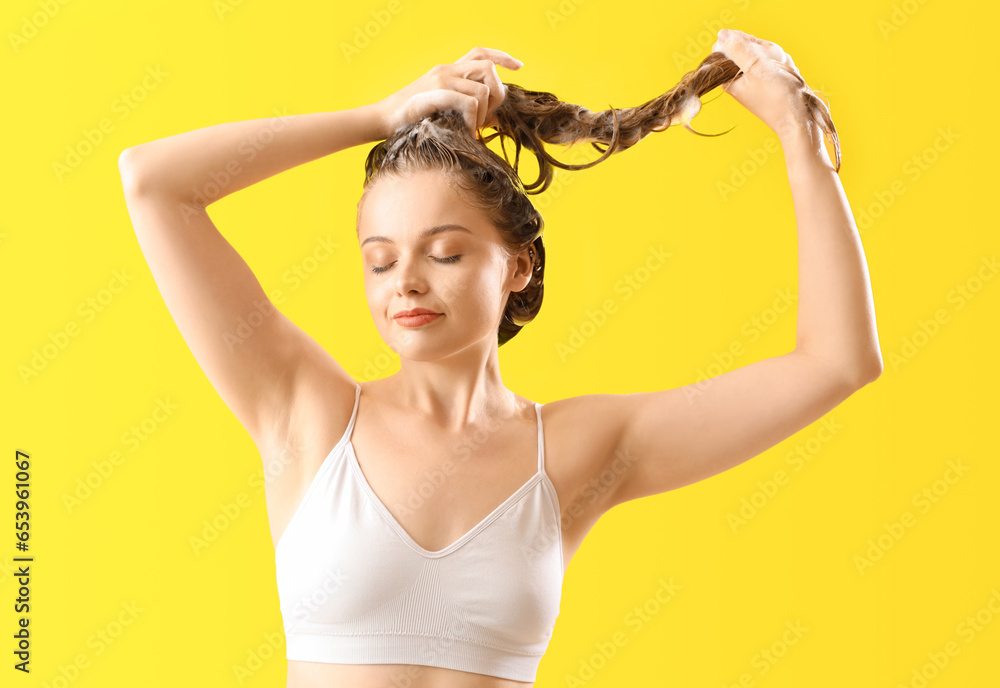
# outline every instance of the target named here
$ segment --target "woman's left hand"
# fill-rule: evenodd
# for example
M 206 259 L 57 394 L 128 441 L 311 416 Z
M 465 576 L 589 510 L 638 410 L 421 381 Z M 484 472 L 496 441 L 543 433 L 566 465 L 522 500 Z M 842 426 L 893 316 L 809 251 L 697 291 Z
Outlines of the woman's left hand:
M 811 119 L 809 112 L 803 101 L 802 92 L 807 87 L 792 59 L 778 44 L 758 38 L 739 30 L 723 29 L 718 32 L 718 39 L 712 47 L 712 52 L 719 52 L 738 65 L 742 73 L 739 77 L 725 85 L 723 89 L 780 136 L 793 127 L 803 125 Z

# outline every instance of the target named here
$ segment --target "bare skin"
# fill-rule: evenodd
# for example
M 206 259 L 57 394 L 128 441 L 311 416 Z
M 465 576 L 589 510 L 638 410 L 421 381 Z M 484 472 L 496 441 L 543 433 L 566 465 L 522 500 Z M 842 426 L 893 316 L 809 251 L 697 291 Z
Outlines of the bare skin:
M 783 146 L 795 210 L 799 257 L 798 339 L 794 350 L 726 372 L 705 383 L 653 392 L 585 395 L 548 402 L 543 409 L 546 469 L 559 497 L 565 564 L 603 513 L 624 501 L 660 494 L 719 473 L 748 460 L 815 421 L 880 374 L 881 364 L 867 269 L 850 208 L 816 128 L 802 117 L 790 82 L 768 66 L 771 60 L 794 65 L 778 45 L 735 31 L 718 44 L 745 72 L 728 92 L 776 132 Z M 525 287 L 530 276 L 527 252 L 505 255 L 495 228 L 460 199 L 441 173 L 427 172 L 379 181 L 359 213 L 358 234 L 367 301 L 379 334 L 400 356 L 401 370 L 391 377 L 362 383 L 359 411 L 351 441 L 368 483 L 409 535 L 426 550 L 439 551 L 466 533 L 535 473 L 537 427 L 531 401 L 506 389 L 500 374 L 496 330 L 507 295 Z M 274 138 L 212 201 L 284 170 L 352 146 L 386 138 L 399 123 L 442 107 L 460 107 L 475 127 L 488 122 L 499 92 L 494 64 L 518 68 L 508 54 L 478 47 L 453 65 L 441 65 L 385 101 L 351 110 L 217 125 L 142 144 L 123 153 L 120 162 L 127 204 L 141 248 L 172 317 L 209 380 L 255 441 L 265 464 L 283 466 L 265 485 L 272 541 L 276 546 L 321 463 L 345 431 L 354 404 L 355 382 L 328 352 L 281 313 L 272 309 L 250 335 L 235 344 L 227 336 L 236 321 L 269 302 L 255 276 L 207 216 L 206 203 L 191 196 L 236 157 L 241 142 L 267 127 Z M 511 688 L 533 684 L 424 665 L 340 665 L 289 660 L 288 684 L 291 688 L 412 686 L 416 688 Z M 437 469 L 454 448 L 483 430 L 474 456 L 427 499 L 428 508 L 402 508 L 423 471 Z M 623 453 L 634 458 L 622 477 L 594 498 L 586 484 L 612 469 Z M 417 306 L 443 314 L 420 328 L 403 328 L 392 315 Z M 469 229 L 420 237 L 427 228 L 452 223 Z M 393 241 L 366 241 L 377 235 Z

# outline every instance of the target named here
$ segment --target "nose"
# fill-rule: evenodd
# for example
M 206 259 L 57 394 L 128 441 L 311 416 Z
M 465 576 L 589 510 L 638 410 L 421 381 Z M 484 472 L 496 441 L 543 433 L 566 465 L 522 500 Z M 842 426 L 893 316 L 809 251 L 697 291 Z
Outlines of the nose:
M 423 293 L 426 289 L 426 280 L 423 274 L 423 267 L 419 258 L 400 258 L 397 263 L 396 268 L 396 273 L 395 288 L 398 294 L 403 295 L 411 293 Z

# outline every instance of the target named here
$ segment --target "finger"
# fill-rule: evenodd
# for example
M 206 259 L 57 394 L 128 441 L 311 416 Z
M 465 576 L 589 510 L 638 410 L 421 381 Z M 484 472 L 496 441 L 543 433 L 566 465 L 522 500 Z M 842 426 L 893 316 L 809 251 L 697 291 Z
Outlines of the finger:
M 523 66 L 523 62 L 500 50 L 480 47 L 475 47 L 462 57 L 455 63 L 485 59 L 509 69 L 515 70 L 519 69 Z
M 483 123 L 488 114 L 501 104 L 506 96 L 506 87 L 501 80 L 493 63 L 489 60 L 477 60 L 466 63 L 467 67 L 463 65 L 462 69 L 467 70 L 462 73 L 465 79 L 485 84 L 488 88 L 487 99 L 482 101 L 483 117 Z
M 742 71 L 746 73 L 751 64 L 759 58 L 759 46 L 745 38 L 743 32 L 729 29 L 723 29 L 718 32 L 718 38 L 713 47 L 713 51 L 722 52 L 728 58 L 739 66 Z
M 751 43 L 750 51 L 754 51 L 758 54 L 760 59 L 770 59 L 790 67 L 793 72 L 799 75 L 799 71 L 792 58 L 779 44 L 744 33 L 747 41 Z
M 767 40 L 737 29 L 729 29 L 732 35 L 745 42 L 745 43 L 758 45 L 762 47 L 777 46 L 776 43 Z
M 475 136 L 476 130 L 478 98 L 447 88 L 440 88 L 423 92 L 416 95 L 411 99 L 414 110 L 414 119 L 425 116 L 430 113 L 454 109 L 462 113 L 463 119 L 471 134 Z
M 448 88 L 476 99 L 475 128 L 483 128 L 487 115 L 490 110 L 489 106 L 493 99 L 492 90 L 488 85 L 474 79 L 457 76 L 444 78 L 443 84 Z
M 741 37 L 750 48 L 750 50 L 758 53 L 761 57 L 770 59 L 787 64 L 791 63 L 791 58 L 781 46 L 775 42 L 760 38 L 756 36 L 737 30 L 733 30 Z
M 478 120 L 479 100 L 474 96 L 453 92 L 455 103 L 454 107 L 463 113 L 464 120 L 469 128 L 470 134 L 475 137 L 478 130 Z
M 781 61 L 785 64 L 792 68 L 792 69 L 796 74 L 800 74 L 799 70 L 792 57 L 788 53 L 783 53 L 782 56 Z

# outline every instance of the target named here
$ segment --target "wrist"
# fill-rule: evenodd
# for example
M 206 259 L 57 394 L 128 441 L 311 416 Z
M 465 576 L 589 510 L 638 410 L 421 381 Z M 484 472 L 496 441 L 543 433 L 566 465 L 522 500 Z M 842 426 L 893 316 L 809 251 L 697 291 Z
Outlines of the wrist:
M 826 149 L 824 132 L 817 122 L 810 120 L 790 120 L 774 129 L 779 139 L 787 163 L 791 164 L 799 162 L 819 163 L 833 167 L 832 162 Z
M 387 118 L 381 101 L 365 105 L 358 108 L 364 115 L 365 119 L 369 122 L 368 137 L 371 141 L 379 141 L 387 139 L 391 132 L 388 131 L 388 127 Z

